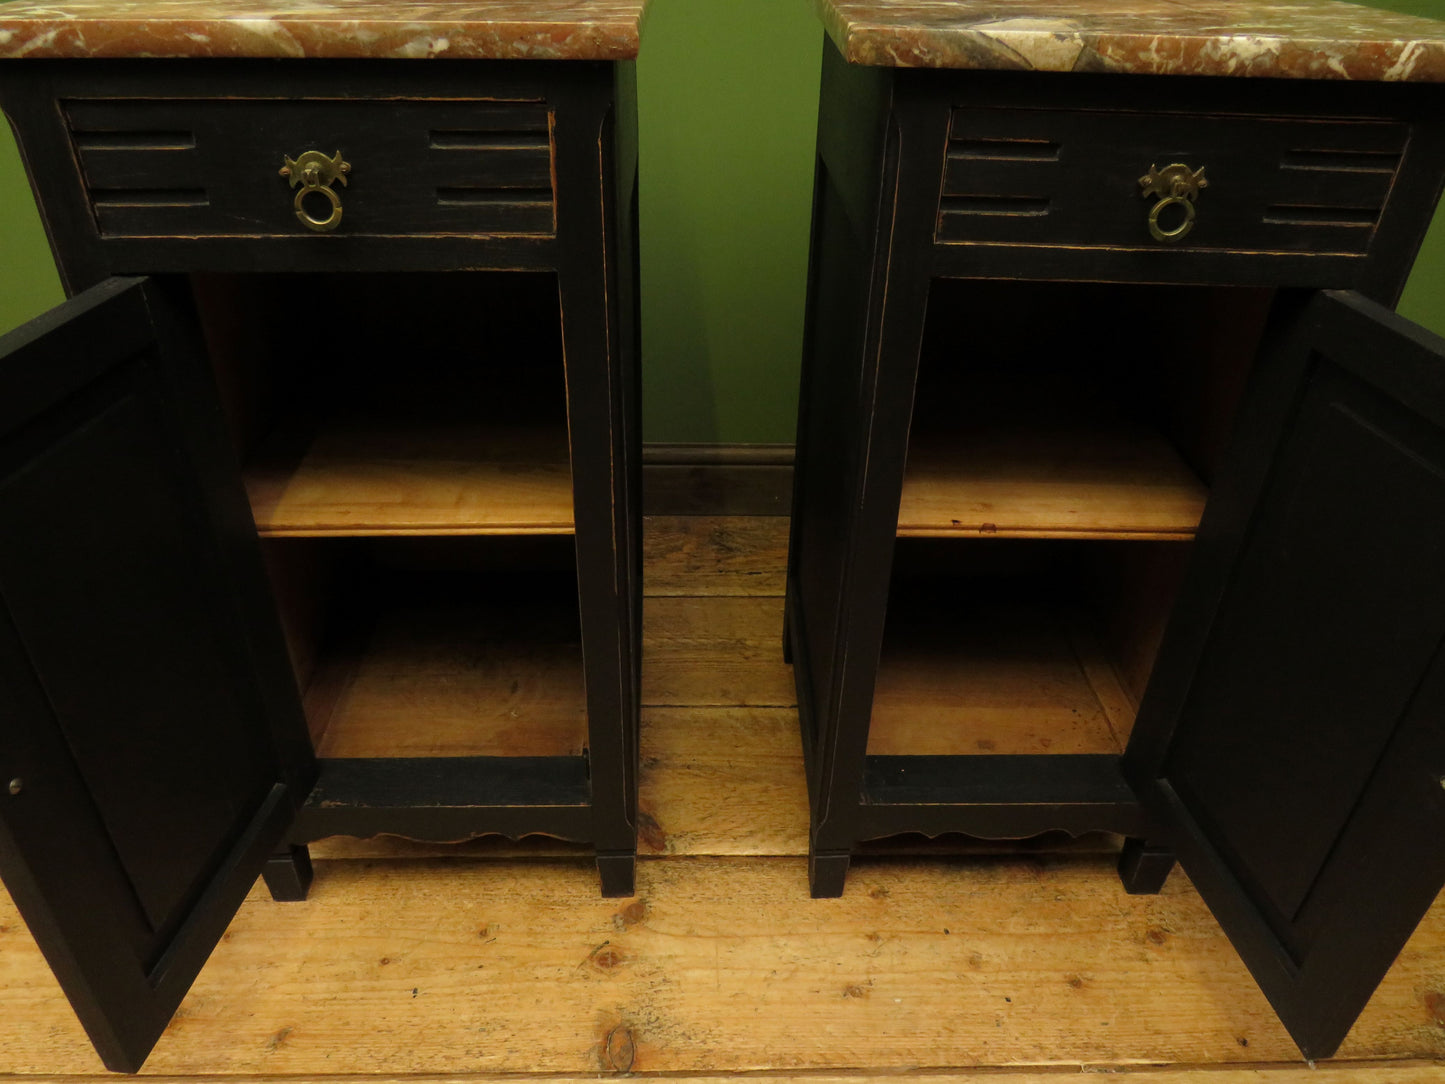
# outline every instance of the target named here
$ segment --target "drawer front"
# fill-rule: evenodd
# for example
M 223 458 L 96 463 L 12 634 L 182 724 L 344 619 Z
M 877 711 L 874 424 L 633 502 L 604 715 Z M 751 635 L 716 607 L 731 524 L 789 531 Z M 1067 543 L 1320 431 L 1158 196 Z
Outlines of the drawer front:
M 1409 125 L 1390 121 L 1006 108 L 959 107 L 952 114 L 935 240 L 943 244 L 995 243 L 1123 250 L 1157 249 L 1361 256 L 1368 254 L 1397 178 L 1409 137 Z M 1205 184 L 1193 199 L 1193 224 L 1182 238 L 1162 241 L 1150 232 L 1150 214 L 1160 201 L 1140 184 L 1153 167 L 1163 170 L 1176 163 L 1204 173 Z M 1176 203 L 1161 210 L 1157 224 L 1163 233 L 1182 225 L 1189 210 Z
M 327 234 L 357 236 L 473 235 L 552 236 L 555 232 L 553 149 L 550 107 L 543 101 L 414 100 L 143 99 L 62 101 L 62 110 L 94 223 L 102 238 L 293 236 L 318 232 L 298 218 L 296 199 L 302 188 L 280 172 L 287 161 L 314 150 L 329 158 L 339 153 L 350 169 L 329 185 L 339 201 L 341 218 Z M 329 218 L 331 197 L 312 192 L 301 205 L 314 221 Z

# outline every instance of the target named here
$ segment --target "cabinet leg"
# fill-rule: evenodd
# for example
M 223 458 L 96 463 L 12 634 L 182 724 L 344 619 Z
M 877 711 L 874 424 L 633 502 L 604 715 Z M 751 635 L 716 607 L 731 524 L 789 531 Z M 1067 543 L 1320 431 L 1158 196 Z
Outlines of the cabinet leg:
M 1166 846 L 1137 838 L 1128 838 L 1125 842 L 1118 866 L 1119 875 L 1128 894 L 1156 894 L 1160 892 L 1177 859 L 1174 852 Z
M 630 897 L 635 895 L 635 877 L 636 855 L 635 850 L 611 852 L 598 852 L 596 856 L 597 868 L 600 876 L 602 896 L 607 898 Z
M 851 855 L 848 851 L 823 852 L 810 850 L 809 859 L 810 896 L 815 899 L 840 897 L 843 892 Z
M 302 901 L 306 899 L 313 876 L 313 869 L 308 848 L 304 846 L 286 846 L 271 856 L 263 868 L 262 875 L 274 901 Z

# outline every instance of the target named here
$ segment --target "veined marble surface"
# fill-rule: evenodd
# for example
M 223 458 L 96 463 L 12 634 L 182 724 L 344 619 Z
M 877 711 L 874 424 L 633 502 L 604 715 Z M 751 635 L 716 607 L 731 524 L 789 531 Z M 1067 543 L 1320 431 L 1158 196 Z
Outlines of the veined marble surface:
M 849 62 L 877 66 L 1103 72 L 1387 81 L 1445 81 L 1445 22 L 1391 13 L 1335 0 L 813 0 L 833 40 Z
M 420 3 L 409 0 L 63 0 L 49 4 L 25 0 L 0 1 L 0 58 L 48 57 L 470 58 L 612 60 L 637 56 L 639 23 L 646 0 L 463 0 Z

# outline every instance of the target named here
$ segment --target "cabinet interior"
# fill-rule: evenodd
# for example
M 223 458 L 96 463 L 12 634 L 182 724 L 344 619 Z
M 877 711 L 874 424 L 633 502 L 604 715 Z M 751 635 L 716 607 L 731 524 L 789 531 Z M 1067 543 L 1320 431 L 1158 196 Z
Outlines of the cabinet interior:
M 891 591 L 867 748 L 870 755 L 1117 754 L 1126 744 L 1248 371 L 1258 350 L 1273 299 L 1272 289 L 938 280 L 930 293 L 899 514 Z
M 586 748 L 587 720 L 572 539 L 481 536 L 468 538 L 266 539 L 262 551 L 273 583 L 314 746 L 321 757 L 576 756 Z
M 445 273 L 196 276 L 192 281 L 261 537 L 385 535 L 569 534 L 574 529 L 556 276 L 540 273 Z
M 192 284 L 315 747 L 322 758 L 580 756 L 587 734 L 575 560 L 566 399 L 556 278 L 552 274 L 467 272 L 443 274 L 195 275 Z

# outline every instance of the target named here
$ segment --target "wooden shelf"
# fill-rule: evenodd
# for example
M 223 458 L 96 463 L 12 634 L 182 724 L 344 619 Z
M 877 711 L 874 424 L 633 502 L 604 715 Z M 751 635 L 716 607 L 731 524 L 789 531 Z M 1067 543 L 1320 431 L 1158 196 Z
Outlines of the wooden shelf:
M 564 425 L 471 427 L 334 421 L 309 434 L 280 433 L 267 440 L 243 473 L 258 531 L 264 537 L 400 535 L 570 534 L 573 530 L 572 492 L 567 437 Z
M 337 622 L 362 631 L 330 643 L 308 682 L 304 701 L 318 755 L 327 757 L 579 756 L 586 746 L 587 718 L 575 584 L 559 576 L 545 589 L 514 589 L 501 601 L 490 601 L 485 590 L 473 590 L 447 601 L 433 590 L 412 596 L 389 594 L 371 620 Z
M 898 598 L 891 607 L 875 689 L 867 752 L 876 755 L 1120 754 L 1131 730 L 1136 707 L 1122 687 L 1113 666 L 1082 615 L 1038 603 L 989 602 L 974 606 L 932 605 L 921 593 Z
M 1207 489 L 1160 434 L 1142 425 L 1121 420 L 1036 420 L 987 418 L 980 412 L 946 436 L 926 431 L 916 435 L 910 448 L 898 519 L 899 537 L 1064 537 L 1086 539 L 1192 539 L 1207 496 Z

